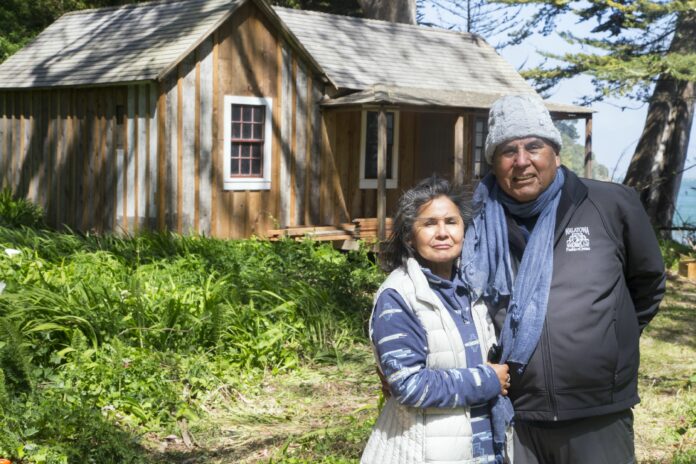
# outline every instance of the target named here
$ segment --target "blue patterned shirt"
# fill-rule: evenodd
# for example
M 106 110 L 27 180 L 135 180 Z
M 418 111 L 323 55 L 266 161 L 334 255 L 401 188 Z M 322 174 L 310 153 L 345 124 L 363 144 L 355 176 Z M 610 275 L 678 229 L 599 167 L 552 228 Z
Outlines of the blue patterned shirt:
M 492 441 L 489 401 L 496 397 L 500 390 L 500 384 L 493 369 L 483 363 L 484 356 L 481 352 L 466 290 L 457 274 L 453 282 L 434 275 L 427 269 L 423 269 L 431 288 L 451 314 L 464 343 L 468 369 L 426 369 L 427 347 L 427 338 L 425 330 L 418 319 L 394 289 L 386 289 L 377 300 L 373 316 L 371 337 L 379 357 L 379 364 L 397 401 L 404 405 L 422 408 L 432 407 L 451 408 L 467 406 L 471 408 L 474 458 L 479 462 L 495 462 Z

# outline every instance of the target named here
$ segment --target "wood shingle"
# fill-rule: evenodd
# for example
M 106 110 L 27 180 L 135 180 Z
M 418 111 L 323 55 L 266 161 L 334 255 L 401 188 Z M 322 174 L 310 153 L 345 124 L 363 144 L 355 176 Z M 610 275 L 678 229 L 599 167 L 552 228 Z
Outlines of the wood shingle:
M 186 0 L 176 1 L 165 0 L 120 7 L 78 11 L 64 15 L 40 34 L 37 38 L 3 63 L 0 67 L 0 88 L 27 88 L 111 84 L 152 80 L 158 79 L 214 30 L 223 21 L 230 16 L 242 0 Z
M 490 94 L 517 93 L 534 93 L 532 89 L 512 66 L 496 53 L 492 47 L 477 35 L 411 25 L 275 7 L 274 9 L 288 28 L 318 63 L 329 78 L 340 89 L 363 90 L 377 84 L 393 87 L 430 89 L 445 89 Z

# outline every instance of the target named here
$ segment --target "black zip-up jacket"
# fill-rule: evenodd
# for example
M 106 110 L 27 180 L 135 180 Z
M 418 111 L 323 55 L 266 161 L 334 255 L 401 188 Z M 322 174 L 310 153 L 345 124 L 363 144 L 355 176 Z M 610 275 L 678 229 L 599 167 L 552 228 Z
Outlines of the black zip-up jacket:
M 510 394 L 517 419 L 531 421 L 560 421 L 607 414 L 627 409 L 638 403 L 637 378 L 639 363 L 639 337 L 642 330 L 655 315 L 665 292 L 665 275 L 664 264 L 653 229 L 635 191 L 623 185 L 582 179 L 563 167 L 566 176 L 557 213 L 554 248 L 553 273 L 545 322 L 539 342 L 525 371 L 520 375 L 512 368 Z M 525 244 L 522 231 L 514 219 L 508 217 L 508 231 L 512 261 L 519 263 Z M 504 310 L 499 310 L 493 317 L 499 324 L 504 318 Z

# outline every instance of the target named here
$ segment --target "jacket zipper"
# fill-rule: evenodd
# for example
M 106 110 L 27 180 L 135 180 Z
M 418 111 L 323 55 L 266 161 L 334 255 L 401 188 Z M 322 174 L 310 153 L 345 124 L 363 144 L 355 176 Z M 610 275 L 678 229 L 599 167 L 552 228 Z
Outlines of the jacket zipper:
M 543 360 L 544 364 L 545 382 L 552 410 L 553 417 L 553 421 L 557 421 L 558 419 L 557 405 L 555 397 L 555 388 L 553 380 L 553 372 L 551 360 L 549 331 L 548 328 L 548 317 L 544 326 L 544 341 Z

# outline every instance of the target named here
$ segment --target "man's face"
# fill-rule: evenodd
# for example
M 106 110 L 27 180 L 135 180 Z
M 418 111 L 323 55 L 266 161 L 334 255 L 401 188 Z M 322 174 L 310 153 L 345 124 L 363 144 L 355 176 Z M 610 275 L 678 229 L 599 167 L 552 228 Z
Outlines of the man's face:
M 554 180 L 557 169 L 560 165 L 560 159 L 551 145 L 538 137 L 527 137 L 506 142 L 498 146 L 493 157 L 493 171 L 499 185 L 506 194 L 521 203 L 535 200 Z

